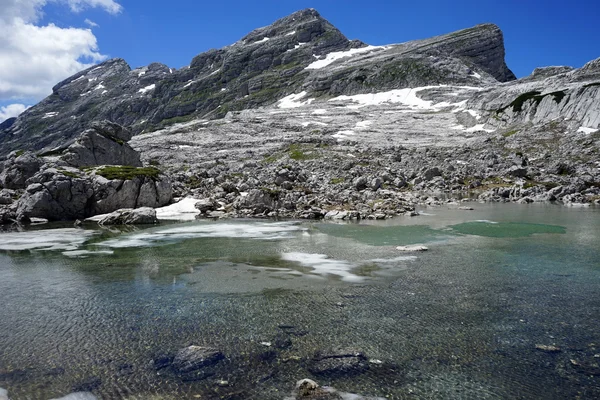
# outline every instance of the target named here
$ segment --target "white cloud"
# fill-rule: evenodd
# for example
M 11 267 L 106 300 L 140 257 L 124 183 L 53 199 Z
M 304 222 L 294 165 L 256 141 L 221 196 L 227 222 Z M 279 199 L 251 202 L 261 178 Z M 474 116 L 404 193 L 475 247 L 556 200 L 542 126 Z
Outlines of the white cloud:
M 15 117 L 22 113 L 24 111 L 29 107 L 23 104 L 11 104 L 6 106 L 0 107 L 0 123 L 10 118 Z
M 60 2 L 66 2 L 73 12 L 79 12 L 88 7 L 95 8 L 101 8 L 108 12 L 112 14 L 119 14 L 122 10 L 122 6 L 114 1 L 112 0 L 54 0 Z M 37 0 L 31 0 L 34 1 L 39 1 Z
M 90 29 L 72 28 L 62 28 L 51 23 L 44 26 L 36 25 L 43 14 L 43 7 L 50 2 L 66 4 L 73 12 L 78 12 L 86 8 L 100 8 L 112 14 L 118 14 L 123 8 L 113 0 L 0 0 L 0 82 L 0 100 L 19 99 L 38 100 L 50 94 L 52 86 L 71 75 L 107 58 L 99 50 L 96 38 Z
M 99 25 L 93 21 L 89 19 L 86 18 L 84 21 L 84 23 L 91 27 L 91 28 L 95 27 L 99 27 Z

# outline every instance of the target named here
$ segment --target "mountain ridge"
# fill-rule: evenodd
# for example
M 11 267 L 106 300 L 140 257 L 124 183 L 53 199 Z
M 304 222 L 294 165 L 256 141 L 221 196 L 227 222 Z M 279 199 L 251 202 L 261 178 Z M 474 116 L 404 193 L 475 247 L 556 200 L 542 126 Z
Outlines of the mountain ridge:
M 52 94 L 25 112 L 0 132 L 3 144 L 0 156 L 25 147 L 41 153 L 67 146 L 93 120 L 107 119 L 128 127 L 136 134 L 196 118 L 222 118 L 227 112 L 269 105 L 288 95 L 305 89 L 317 96 L 335 96 L 444 83 L 481 85 L 469 72 L 473 70 L 484 74 L 484 83 L 515 79 L 505 63 L 502 32 L 496 25 L 484 24 L 433 38 L 385 46 L 369 46 L 357 40 L 349 40 L 314 9 L 305 9 L 278 20 L 271 25 L 253 30 L 238 41 L 221 49 L 211 49 L 192 58 L 189 67 L 175 70 L 157 62 L 133 70 L 123 59 L 115 58 L 77 73 L 54 86 Z M 349 58 L 333 61 L 328 68 L 307 69 L 313 62 L 339 52 L 352 50 L 367 49 L 362 55 Z

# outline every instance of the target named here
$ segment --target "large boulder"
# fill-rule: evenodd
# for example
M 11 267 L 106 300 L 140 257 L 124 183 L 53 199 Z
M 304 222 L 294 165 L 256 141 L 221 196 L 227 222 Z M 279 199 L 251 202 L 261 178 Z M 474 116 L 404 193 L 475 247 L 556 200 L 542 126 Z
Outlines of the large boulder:
M 39 158 L 34 155 L 30 152 L 12 152 L 4 163 L 2 170 L 0 173 L 0 186 L 10 189 L 24 189 L 26 186 L 26 181 L 37 173 L 42 163 Z
M 148 173 L 147 169 L 141 169 L 140 175 L 135 175 L 137 170 L 127 170 L 134 175 L 120 178 L 113 177 L 109 179 L 94 172 L 77 174 L 73 171 L 49 168 L 43 170 L 27 181 L 28 186 L 24 194 L 17 202 L 17 216 L 22 217 L 37 217 L 52 220 L 65 220 L 82 219 L 95 215 L 109 213 L 122 208 L 157 207 L 163 206 L 169 203 L 172 197 L 172 189 L 170 181 L 166 176 L 158 174 L 151 176 L 143 175 L 142 172 Z
M 86 130 L 77 138 L 75 142 L 68 147 L 61 158 L 70 165 L 77 167 L 85 167 L 101 165 L 122 165 L 138 167 L 142 165 L 139 153 L 129 146 L 126 142 L 130 140 L 132 136 L 131 132 L 127 129 L 117 124 L 107 121 L 92 122 L 91 128 Z
M 148 207 L 140 207 L 142 208 L 132 209 L 129 208 L 117 210 L 103 217 L 98 223 L 101 225 L 129 225 L 150 224 L 154 224 L 158 222 L 155 209 Z

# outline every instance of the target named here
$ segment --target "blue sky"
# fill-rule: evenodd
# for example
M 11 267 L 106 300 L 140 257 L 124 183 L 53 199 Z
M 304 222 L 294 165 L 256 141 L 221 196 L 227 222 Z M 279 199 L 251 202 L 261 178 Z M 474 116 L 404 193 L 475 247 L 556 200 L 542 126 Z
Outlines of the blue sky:
M 305 1 L 295 0 L 243 1 L 235 0 L 223 1 L 175 0 L 161 4 L 145 0 L 0 0 L 0 6 L 13 7 L 15 16 L 22 18 L 32 7 L 38 15 L 24 17 L 26 23 L 38 29 L 41 37 L 48 37 L 48 24 L 55 24 L 56 41 L 73 46 L 65 55 L 47 43 L 37 50 L 34 36 L 29 44 L 20 35 L 19 46 L 31 48 L 29 59 L 22 59 L 28 72 L 19 74 L 19 66 L 14 62 L 15 74 L 3 77 L 0 67 L 0 107 L 15 103 L 30 105 L 49 94 L 52 85 L 89 64 L 105 58 L 122 57 L 134 68 L 157 61 L 176 68 L 187 65 L 194 56 L 211 48 L 218 48 L 233 43 L 253 29 L 266 25 L 299 9 L 313 7 L 351 39 L 360 39 L 369 44 L 380 45 L 430 37 L 486 22 L 496 23 L 504 31 L 507 64 L 518 77 L 527 76 L 536 66 L 567 65 L 579 67 L 589 60 L 600 57 L 600 32 L 597 27 L 600 14 L 600 1 L 513 0 L 497 1 L 486 0 L 424 1 Z M 17 58 L 7 49 L 17 38 L 0 34 L 0 61 Z M 11 13 L 4 11 L 5 17 L 0 16 L 0 31 L 4 30 L 2 23 L 17 30 L 23 27 L 9 20 Z M 39 66 L 35 67 L 26 62 L 34 56 L 40 59 Z M 6 82 L 13 83 L 13 90 L 2 90 Z M 27 85 L 14 82 L 27 75 Z M 37 54 L 48 50 L 45 61 Z M 63 34 L 70 38 L 61 40 Z

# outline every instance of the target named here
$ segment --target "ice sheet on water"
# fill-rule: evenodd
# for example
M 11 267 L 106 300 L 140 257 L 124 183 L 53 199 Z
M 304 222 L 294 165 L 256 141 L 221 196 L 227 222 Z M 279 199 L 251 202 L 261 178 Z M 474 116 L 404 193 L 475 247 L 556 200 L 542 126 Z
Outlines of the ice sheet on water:
M 110 255 L 114 253 L 112 250 L 95 250 L 97 251 L 91 250 L 70 250 L 66 251 L 63 251 L 62 254 L 68 257 L 77 258 L 87 258 L 88 256 L 99 255 Z
M 14 232 L 4 233 L 0 234 L 0 250 L 8 251 L 31 250 L 75 250 L 97 232 L 90 230 L 86 230 L 74 228 L 63 228 L 59 229 L 48 229 L 37 231 Z
M 282 253 L 281 258 L 286 261 L 296 262 L 303 266 L 308 267 L 313 269 L 313 273 L 324 276 L 333 275 L 341 277 L 342 280 L 350 282 L 362 282 L 365 278 L 352 273 L 351 270 L 357 267 L 357 265 L 348 261 L 342 260 L 330 259 L 326 254 L 314 254 L 299 252 L 292 252 L 288 253 Z
M 230 223 L 204 223 L 180 225 L 173 227 L 146 231 L 129 235 L 124 235 L 116 239 L 112 239 L 98 243 L 98 245 L 113 248 L 146 247 L 164 243 L 179 241 L 188 239 L 205 238 L 235 238 L 265 240 L 273 240 L 290 238 L 292 233 L 305 229 L 296 224 L 290 223 L 268 223 L 260 222 L 236 223 L 232 222 Z

